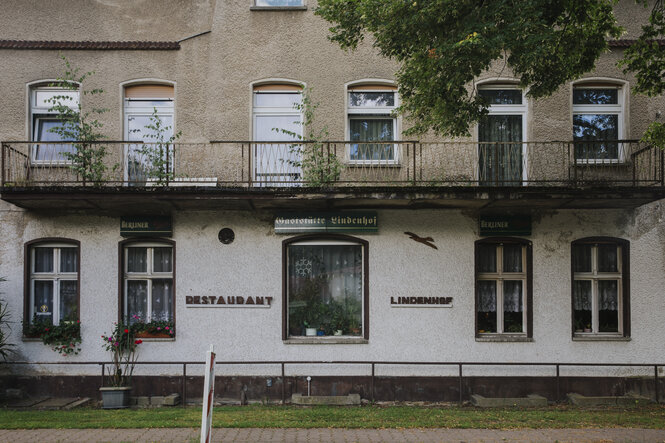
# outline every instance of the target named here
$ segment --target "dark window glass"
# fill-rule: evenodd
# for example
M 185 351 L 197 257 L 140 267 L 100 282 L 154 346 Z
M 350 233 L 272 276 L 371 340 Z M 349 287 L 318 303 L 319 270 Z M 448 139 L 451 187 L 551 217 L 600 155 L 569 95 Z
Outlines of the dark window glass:
M 573 103 L 583 105 L 593 105 L 618 104 L 618 89 L 614 88 L 574 88 L 573 95 Z
M 478 92 L 480 96 L 484 98 L 489 105 L 498 104 L 522 104 L 522 94 L 521 90 L 513 89 L 480 89 Z

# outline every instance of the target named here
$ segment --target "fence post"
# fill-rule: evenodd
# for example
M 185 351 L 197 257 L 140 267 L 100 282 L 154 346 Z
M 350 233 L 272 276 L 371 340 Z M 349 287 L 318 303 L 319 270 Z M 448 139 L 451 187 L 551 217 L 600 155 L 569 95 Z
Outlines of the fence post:
M 559 377 L 559 366 L 557 363 L 556 368 L 556 399 L 557 403 L 561 401 L 561 380 Z
M 463 383 L 462 366 L 462 362 L 458 364 L 459 384 L 459 403 L 461 407 L 463 400 Z
M 166 184 L 168 187 L 169 182 L 170 168 L 170 161 L 169 157 L 170 149 L 170 144 L 166 144 L 166 168 L 165 172 L 166 178 Z M 175 151 L 175 143 L 173 146 Z
M 104 387 L 104 383 L 105 367 L 105 363 L 102 363 L 101 366 L 102 366 L 101 383 L 101 387 Z
M 281 380 L 282 384 L 281 389 L 281 397 L 282 405 L 285 405 L 285 363 L 281 361 Z
M 252 142 L 248 143 L 248 186 L 251 187 L 252 185 L 252 178 L 253 174 L 252 167 Z
M 182 389 L 182 396 L 183 408 L 187 407 L 186 399 L 187 399 L 186 378 L 187 370 L 186 372 L 187 363 L 183 363 L 183 368 Z
M 371 402 L 374 403 L 375 399 L 374 389 L 375 375 L 375 362 L 371 363 L 371 381 L 370 386 L 371 396 Z
M 417 183 L 417 175 L 416 170 L 417 166 L 416 143 L 415 141 L 413 144 L 413 185 L 415 186 Z
M 659 386 L 658 373 L 658 365 L 654 365 L 654 373 L 655 387 L 654 392 L 655 390 L 655 400 L 658 405 L 659 402 L 659 394 L 658 390 Z
M 1 149 L 2 149 L 0 168 L 2 169 L 0 183 L 0 185 L 3 189 L 5 184 L 6 176 L 5 166 L 6 162 L 5 158 L 6 152 L 6 144 L 2 143 Z

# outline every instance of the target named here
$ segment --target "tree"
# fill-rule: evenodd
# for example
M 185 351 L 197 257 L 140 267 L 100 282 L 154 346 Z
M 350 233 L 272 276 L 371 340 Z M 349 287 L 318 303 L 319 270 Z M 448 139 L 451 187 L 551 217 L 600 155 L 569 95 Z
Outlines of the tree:
M 612 12 L 613 0 L 425 0 L 320 0 L 316 13 L 333 24 L 330 39 L 345 49 L 355 49 L 369 32 L 381 54 L 400 63 L 397 76 L 402 104 L 397 111 L 409 115 L 415 125 L 407 133 L 421 133 L 431 129 L 440 134 L 456 136 L 468 134 L 470 125 L 487 113 L 487 103 L 470 88 L 474 79 L 497 62 L 505 63 L 533 99 L 550 95 L 562 84 L 592 70 L 598 57 L 608 48 L 607 37 L 619 38 L 621 31 Z
M 624 52 L 624 58 L 619 62 L 625 73 L 632 72 L 635 76 L 637 81 L 632 91 L 651 97 L 661 95 L 665 90 L 665 47 L 662 40 L 665 36 L 665 6 L 663 0 L 656 0 L 652 8 L 648 23 L 642 27 L 642 32 L 637 41 Z M 643 140 L 665 149 L 665 125 L 660 122 L 653 122 L 643 136 Z M 637 0 L 641 4 L 648 8 L 648 0 Z
M 97 186 L 104 181 L 107 167 L 104 161 L 106 154 L 106 147 L 97 143 L 107 137 L 100 132 L 104 124 L 94 117 L 109 111 L 108 109 L 94 107 L 88 111 L 83 111 L 81 105 L 81 96 L 74 106 L 71 105 L 71 95 L 64 93 L 47 99 L 51 105 L 50 112 L 56 112 L 60 124 L 49 130 L 59 135 L 63 141 L 73 141 L 73 152 L 63 152 L 63 156 L 71 163 L 70 167 L 84 182 L 91 182 Z M 59 87 L 64 91 L 73 91 L 80 92 L 83 97 L 88 96 L 92 97 L 103 93 L 103 89 L 84 89 L 84 82 L 93 75 L 94 71 L 80 73 L 80 69 L 72 66 L 66 57 L 61 55 L 65 65 L 65 72 L 51 86 Z

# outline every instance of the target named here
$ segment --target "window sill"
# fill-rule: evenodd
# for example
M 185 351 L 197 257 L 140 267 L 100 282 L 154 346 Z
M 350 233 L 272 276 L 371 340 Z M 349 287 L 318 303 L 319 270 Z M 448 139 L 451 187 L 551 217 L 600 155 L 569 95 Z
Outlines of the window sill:
M 23 336 L 22 339 L 23 342 L 42 342 L 42 338 L 40 337 L 31 337 Z
M 350 160 L 345 163 L 348 168 L 401 168 L 401 164 L 396 161 L 389 161 L 391 162 L 383 161 L 368 161 Z
M 534 342 L 533 337 L 528 337 L 524 335 L 503 335 L 499 334 L 491 335 L 482 335 L 475 338 L 476 342 Z
M 249 11 L 303 11 L 307 10 L 307 6 L 251 6 Z
M 305 337 L 301 338 L 297 337 L 292 337 L 282 341 L 285 344 L 291 345 L 293 344 L 297 345 L 304 344 L 318 344 L 316 345 L 325 344 L 369 344 L 368 340 L 360 337 L 350 337 L 323 336 L 319 337 Z
M 590 166 L 588 167 L 597 166 L 599 167 L 604 166 L 612 166 L 627 167 L 631 164 L 625 160 L 621 159 L 575 159 L 575 166 Z
M 581 342 L 590 341 L 603 342 L 601 341 L 620 342 L 626 342 L 631 341 L 630 337 L 617 336 L 587 335 L 576 335 L 571 339 L 574 341 L 579 341 Z
M 136 338 L 142 340 L 142 342 L 175 342 L 176 338 L 174 337 L 138 337 Z

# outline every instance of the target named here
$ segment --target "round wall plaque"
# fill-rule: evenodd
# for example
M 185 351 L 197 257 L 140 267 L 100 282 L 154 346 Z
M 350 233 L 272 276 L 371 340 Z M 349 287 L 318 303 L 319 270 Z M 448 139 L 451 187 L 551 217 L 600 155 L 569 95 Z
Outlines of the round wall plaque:
M 235 235 L 233 230 L 229 228 L 224 228 L 219 231 L 218 238 L 221 243 L 225 244 L 229 244 L 233 242 L 235 238 Z

